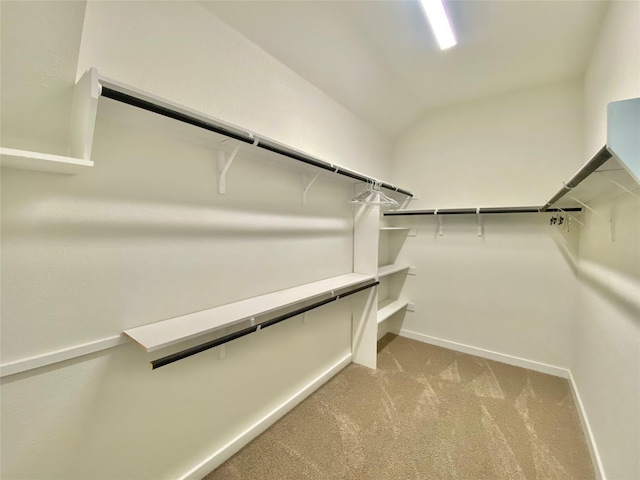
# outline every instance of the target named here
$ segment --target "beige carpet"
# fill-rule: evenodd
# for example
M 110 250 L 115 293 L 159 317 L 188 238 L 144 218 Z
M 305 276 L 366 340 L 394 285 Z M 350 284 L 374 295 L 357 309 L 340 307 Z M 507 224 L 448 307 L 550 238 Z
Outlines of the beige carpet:
M 593 479 L 594 473 L 567 380 L 398 337 L 388 335 L 380 341 L 377 371 L 351 364 L 297 407 L 208 476 L 206 480 L 229 479 L 570 479 Z

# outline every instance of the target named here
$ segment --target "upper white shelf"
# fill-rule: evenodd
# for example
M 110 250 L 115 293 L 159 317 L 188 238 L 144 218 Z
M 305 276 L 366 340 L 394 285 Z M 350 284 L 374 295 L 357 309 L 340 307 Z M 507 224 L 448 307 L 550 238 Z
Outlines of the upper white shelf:
M 22 150 L 0 147 L 0 166 L 4 168 L 13 168 L 74 175 L 93 166 L 94 161 L 76 158 Z
M 288 307 L 303 301 L 311 299 L 374 279 L 371 275 L 350 273 L 270 293 L 193 313 L 125 330 L 124 333 L 143 347 L 146 351 L 150 352 L 248 320 Z

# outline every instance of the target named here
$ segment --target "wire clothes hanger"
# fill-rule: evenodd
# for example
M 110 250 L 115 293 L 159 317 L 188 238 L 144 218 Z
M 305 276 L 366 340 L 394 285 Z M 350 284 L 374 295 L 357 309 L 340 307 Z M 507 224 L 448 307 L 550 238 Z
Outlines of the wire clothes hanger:
M 371 184 L 367 184 L 367 187 L 352 198 L 350 203 L 354 204 L 375 205 L 383 205 L 398 209 L 399 205 L 397 201 L 383 193 L 380 189 L 381 182 L 377 181 L 372 181 Z

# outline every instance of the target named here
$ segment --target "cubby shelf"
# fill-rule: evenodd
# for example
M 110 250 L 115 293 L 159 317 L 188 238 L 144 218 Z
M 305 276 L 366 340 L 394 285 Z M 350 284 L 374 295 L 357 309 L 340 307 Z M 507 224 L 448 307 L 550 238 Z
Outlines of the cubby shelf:
M 374 276 L 355 273 L 349 273 L 338 276 L 246 299 L 205 310 L 125 330 L 124 333 L 143 347 L 146 351 L 150 352 L 218 330 L 245 321 L 285 308 L 304 301 L 313 299 L 332 292 L 373 280 Z
M 377 321 L 378 324 L 382 323 L 396 313 L 408 306 L 409 300 L 401 298 L 399 299 L 386 299 L 382 301 L 378 304 Z
M 399 272 L 409 270 L 412 266 L 405 264 L 388 264 L 390 265 L 379 266 L 377 273 L 378 277 L 382 277 L 390 275 Z
M 10 148 L 0 147 L 0 166 L 4 168 L 15 168 L 70 175 L 74 175 L 94 166 L 93 161 L 70 157 Z

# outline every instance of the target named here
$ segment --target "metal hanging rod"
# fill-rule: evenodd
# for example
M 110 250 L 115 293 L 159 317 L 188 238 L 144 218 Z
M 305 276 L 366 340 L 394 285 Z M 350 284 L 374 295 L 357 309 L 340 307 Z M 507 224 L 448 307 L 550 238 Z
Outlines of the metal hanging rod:
M 444 215 L 485 214 L 497 214 L 520 213 L 541 213 L 542 211 L 551 212 L 558 212 L 562 209 L 554 208 L 549 208 L 543 211 L 543 207 L 497 207 L 493 208 L 473 208 L 451 209 L 423 210 L 401 210 L 385 212 L 383 216 L 398 216 L 421 215 Z M 570 212 L 575 211 L 581 211 L 581 207 L 568 207 L 561 210 Z
M 560 191 L 555 194 L 541 209 L 543 211 L 553 211 L 550 207 L 559 201 L 565 195 L 574 188 L 611 158 L 612 154 L 605 145 L 567 182 Z
M 274 318 L 259 324 L 238 331 L 216 339 L 166 356 L 150 362 L 149 365 L 152 370 L 183 359 L 224 344 L 239 338 L 276 324 L 314 309 L 332 302 L 378 285 L 379 281 L 374 282 L 351 290 L 345 293 L 335 295 L 330 298 L 320 301 Z
M 101 96 L 164 116 L 185 123 L 226 136 L 284 156 L 334 173 L 367 183 L 376 182 L 382 187 L 408 196 L 413 197 L 412 193 L 406 190 L 336 165 L 331 164 L 265 139 L 257 139 L 253 134 L 209 121 L 204 120 L 177 110 L 117 90 L 103 84 L 101 84 Z

